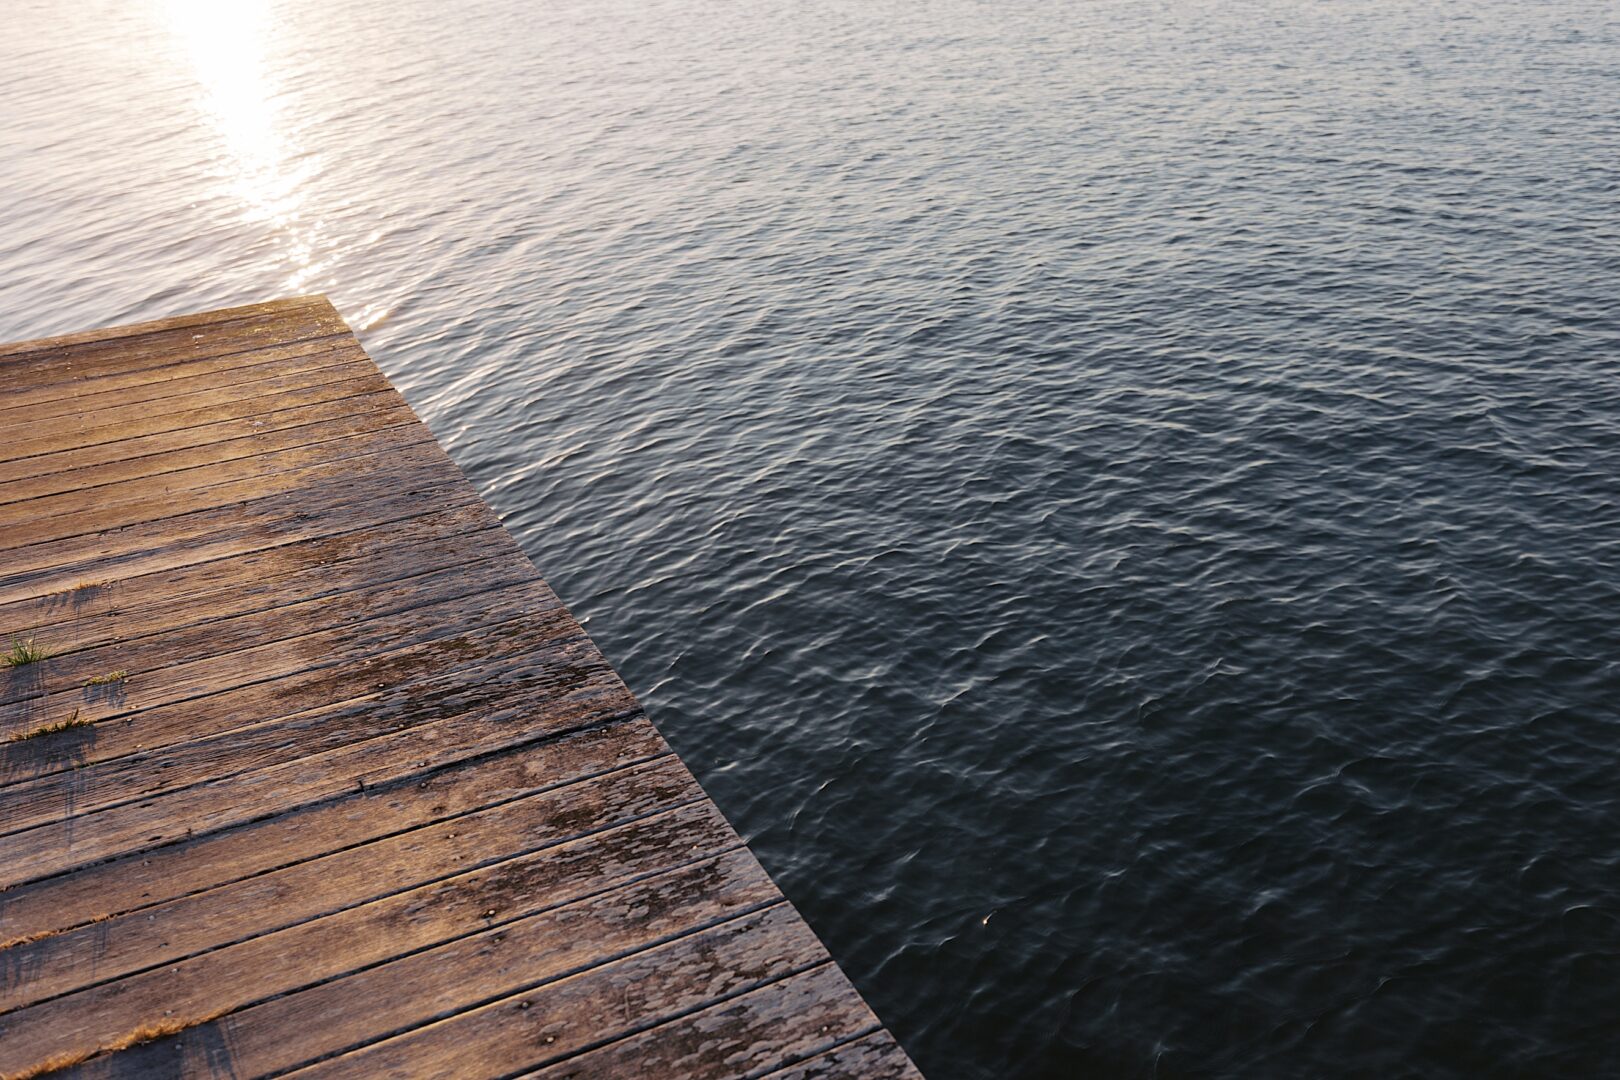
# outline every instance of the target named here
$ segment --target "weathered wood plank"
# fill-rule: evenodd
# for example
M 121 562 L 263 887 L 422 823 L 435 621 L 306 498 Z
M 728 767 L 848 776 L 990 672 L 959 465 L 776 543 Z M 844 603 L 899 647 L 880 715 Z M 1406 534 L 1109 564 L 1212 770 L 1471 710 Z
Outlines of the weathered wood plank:
M 309 479 L 386 466 L 395 458 L 420 451 L 419 460 L 430 460 L 438 448 L 429 431 L 419 424 L 390 427 L 345 438 L 346 454 L 326 445 L 283 451 L 244 463 L 227 461 L 213 470 L 199 470 L 180 477 L 166 475 L 122 482 L 110 489 L 75 492 L 0 509 L 0 523 L 19 548 L 156 521 L 299 489 Z M 39 504 L 61 504 L 58 512 L 41 513 Z M 387 455 L 389 462 L 375 460 L 378 455 Z M 210 471 L 219 478 L 211 483 Z
M 0 402 L 0 425 L 6 426 L 144 404 L 148 408 L 169 408 L 185 396 L 206 393 L 209 401 L 239 400 L 263 395 L 262 380 L 318 368 L 360 355 L 345 337 L 326 337 L 182 363 L 172 363 L 149 372 L 132 372 L 122 369 L 108 374 L 74 381 L 68 393 L 61 385 L 8 393 Z
M 289 604 L 283 607 L 185 627 L 130 641 L 55 657 L 21 667 L 0 670 L 0 737 L 19 735 L 62 696 L 71 697 L 83 720 L 101 719 L 129 709 L 149 707 L 273 677 L 285 670 L 332 666 L 364 642 L 405 642 L 412 633 L 420 634 L 432 613 L 444 613 L 439 605 L 515 586 L 528 586 L 533 568 L 520 556 L 502 552 L 477 562 Z M 105 692 L 85 681 L 121 665 L 134 677 Z M 481 598 L 463 602 L 463 607 L 482 608 Z M 162 678 L 140 677 L 160 666 Z M 420 607 L 431 611 L 412 615 Z
M 261 491 L 267 479 L 273 485 L 298 484 L 298 478 L 281 475 L 320 465 L 351 462 L 372 455 L 426 443 L 424 428 L 411 417 L 398 415 L 394 424 L 363 423 L 358 431 L 266 451 L 251 457 L 221 455 L 217 460 L 191 467 L 0 505 L 0 529 L 18 537 L 19 545 L 76 535 L 80 519 L 87 515 L 100 522 L 121 509 L 130 523 L 153 520 L 179 513 L 242 501 L 243 485 L 253 484 L 252 490 Z
M 75 836 L 97 826 L 85 816 L 133 802 L 246 773 L 413 728 L 452 720 L 464 720 L 464 743 L 469 746 L 493 724 L 519 710 L 557 714 L 556 704 L 564 695 L 617 689 L 612 669 L 570 619 L 522 619 L 483 636 L 471 649 L 429 649 L 408 679 L 391 684 L 374 681 L 354 687 L 362 696 L 245 726 L 227 719 L 228 729 L 209 736 L 194 733 L 163 746 L 149 746 L 122 756 L 84 757 L 72 767 L 0 786 L 0 836 L 73 817 Z M 49 743 L 42 743 L 40 753 L 50 754 Z M 544 722 L 523 730 L 545 730 Z
M 41 580 L 62 580 L 63 574 L 105 565 L 111 572 L 89 577 L 91 581 L 220 557 L 219 552 L 255 551 L 263 533 L 323 536 L 350 531 L 348 518 L 357 502 L 406 502 L 421 514 L 443 509 L 446 501 L 470 502 L 478 497 L 462 476 L 445 474 L 443 457 L 433 445 L 424 444 L 388 457 L 386 495 L 376 475 L 337 465 L 313 466 L 300 474 L 301 485 L 230 507 L 213 507 L 106 531 L 16 547 L 6 553 L 5 573 L 0 573 L 0 602 L 48 593 Z M 330 514 L 331 507 L 345 507 L 343 515 Z
M 300 1080 L 439 1077 L 449 1080 L 471 1073 L 496 1077 L 579 1053 L 602 1041 L 631 1034 L 707 1005 L 825 963 L 828 958 L 820 943 L 789 905 L 779 905 L 714 926 L 548 985 L 539 985 L 382 1043 L 297 1071 Z M 549 968 L 542 952 L 531 968 L 542 973 Z M 498 945 L 502 952 L 512 947 L 515 929 Z M 594 940 L 599 933 L 594 925 L 578 928 Z M 476 969 L 453 972 L 463 980 L 474 977 Z
M 146 475 L 146 459 L 167 453 L 224 445 L 228 442 L 312 423 L 406 407 L 393 390 L 380 391 L 285 408 L 121 440 L 71 448 L 0 462 L 0 482 L 11 483 L 36 477 L 57 477 L 64 485 L 73 485 L 79 471 L 100 467 L 114 470 L 123 465 L 131 476 Z M 162 471 L 160 466 L 149 471 Z
M 103 763 L 145 754 L 156 766 L 173 759 L 160 756 L 175 746 L 224 734 L 246 737 L 249 730 L 288 723 L 353 723 L 356 715 L 377 711 L 381 721 L 397 707 L 408 708 L 423 684 L 457 680 L 473 683 L 513 677 L 512 665 L 546 643 L 583 640 L 583 633 L 555 600 L 514 615 L 511 603 L 498 604 L 464 624 L 446 625 L 391 643 L 385 634 L 370 651 L 362 649 L 336 665 L 302 666 L 276 677 L 208 691 L 163 704 L 131 700 L 132 683 L 112 694 L 88 693 L 37 709 L 38 717 L 71 707 L 92 724 L 46 737 L 0 742 L 0 788 L 30 783 L 65 770 L 97 776 Z M 533 582 L 520 587 L 523 599 L 535 597 Z M 164 787 L 161 775 L 151 781 L 153 791 Z
M 279 813 L 531 740 L 540 721 L 544 732 L 561 732 L 637 716 L 635 702 L 616 677 L 605 674 L 587 678 L 565 697 L 551 702 L 538 717 L 520 693 L 496 712 L 435 717 L 442 722 L 403 726 L 386 738 L 371 738 L 281 764 L 141 799 L 110 812 L 38 826 L 7 837 L 6 844 L 15 861 L 0 866 L 0 887 L 12 886 L 82 868 L 123 855 L 242 824 L 273 813 Z
M 353 532 L 313 538 L 212 561 L 134 577 L 87 583 L 85 587 L 0 605 L 0 638 L 43 631 L 56 655 L 137 638 L 160 631 L 272 608 L 290 600 L 311 599 L 368 583 L 381 583 L 416 571 L 428 571 L 452 564 L 450 558 L 480 553 L 521 552 L 485 505 L 472 503 L 449 510 L 363 526 Z
M 228 885 L 0 951 L 0 1014 L 212 949 L 253 938 L 520 854 L 537 851 L 704 798 L 688 771 L 671 757 L 590 779 Z
M 176 656 L 196 661 L 321 630 L 367 620 L 465 594 L 477 588 L 495 588 L 534 576 L 526 558 L 503 543 L 497 533 L 480 541 L 481 533 L 463 537 L 465 560 L 425 557 L 415 566 L 409 559 L 375 560 L 360 569 L 377 568 L 376 578 L 351 579 L 348 588 L 330 589 L 304 599 L 290 594 L 283 605 L 233 614 L 226 609 L 209 618 L 210 595 L 173 606 L 182 610 L 143 612 L 128 619 L 128 634 L 111 632 L 109 641 L 85 640 L 71 625 L 33 632 L 39 643 L 52 649 L 52 655 L 30 666 L 0 670 L 0 731 L 9 715 L 4 706 L 32 697 L 85 688 L 86 681 L 114 670 L 127 671 L 132 682 L 143 673 L 175 665 Z M 116 627 L 105 627 L 103 632 L 126 629 L 121 620 Z
M 125 1043 L 161 1016 L 173 1023 L 198 1023 L 257 1002 L 557 906 L 728 850 L 741 842 L 711 804 L 701 801 L 556 847 L 552 847 L 155 969 L 0 1015 L 0 1071 L 18 1071 L 52 1055 L 99 1050 Z
M 724 948 L 724 938 L 737 936 L 741 927 L 726 920 L 785 917 L 779 894 L 748 851 L 737 850 L 503 925 L 333 981 L 271 1000 L 114 1057 L 100 1058 L 70 1075 L 77 1077 L 167 1078 L 223 1075 L 260 1076 L 283 1072 L 396 1032 L 403 1032 L 506 994 L 539 987 L 607 959 L 722 924 L 728 929 L 703 941 Z
M 331 468 L 306 477 L 306 486 L 233 506 L 213 508 L 97 534 L 87 534 L 10 550 L 0 574 L 0 603 L 52 594 L 81 584 L 184 566 L 300 540 L 353 532 L 361 520 L 393 520 L 478 501 L 478 497 L 460 476 L 446 476 L 439 461 L 403 462 L 393 460 L 385 489 L 374 477 Z M 320 512 L 335 505 L 344 508 L 341 514 Z
M 10 482 L 0 481 L 0 509 L 32 499 L 30 510 L 37 513 L 48 504 L 44 500 L 70 493 L 95 491 L 96 497 L 116 495 L 120 484 L 158 476 L 174 477 L 217 464 L 232 463 L 289 450 L 324 444 L 389 427 L 418 423 L 413 412 L 379 394 L 366 399 L 371 408 L 350 409 L 343 415 L 306 424 L 260 431 L 247 424 L 236 438 L 171 452 L 130 458 L 124 457 L 96 466 L 24 477 Z
M 461 746 L 445 761 L 409 762 L 412 768 L 357 789 L 352 780 L 335 796 L 217 832 L 108 861 L 67 876 L 0 891 L 0 944 L 10 944 L 91 923 L 451 818 L 484 807 L 547 791 L 569 781 L 651 761 L 669 754 L 668 746 L 644 718 L 638 718 L 551 738 L 545 730 L 512 732 L 509 744 Z
M 387 384 L 356 348 L 345 346 L 333 349 L 330 364 L 264 381 L 258 394 L 246 400 L 219 400 L 217 396 L 194 395 L 162 409 L 141 404 L 18 424 L 8 431 L 8 439 L 0 448 L 0 460 L 11 460 L 101 443 L 118 441 L 262 412 L 378 391 Z
M 877 1031 L 783 1069 L 765 1074 L 772 1080 L 903 1080 L 921 1080 L 920 1074 L 892 1036 L 885 1031 Z
M 31 339 L 25 339 L 0 345 L 0 371 L 5 371 L 5 362 L 31 354 L 58 352 L 99 342 L 123 339 L 185 328 L 198 329 L 268 314 L 280 315 L 305 309 L 322 310 L 331 304 L 323 295 L 306 294 L 199 312 L 191 312 L 132 323 L 120 324 Z
M 446 582 L 446 593 L 460 593 L 433 604 L 372 619 L 357 625 L 285 639 L 204 660 L 177 663 L 166 669 L 163 679 L 136 679 L 109 696 L 74 694 L 25 699 L 0 708 L 8 740 L 53 745 L 53 738 L 32 733 L 64 710 L 77 711 L 79 726 L 63 734 L 82 733 L 93 743 L 119 720 L 126 728 L 155 715 L 157 706 L 184 704 L 193 730 L 214 732 L 239 728 L 255 721 L 232 708 L 239 700 L 214 700 L 233 688 L 266 685 L 274 695 L 270 700 L 305 709 L 332 699 L 344 700 L 379 690 L 395 681 L 422 677 L 438 670 L 430 656 L 437 653 L 442 663 L 465 651 L 469 632 L 522 619 L 543 620 L 549 633 L 574 625 L 548 588 L 512 575 L 514 582 L 494 588 Z M 409 651 L 410 646 L 431 644 L 432 648 Z
M 345 323 L 324 297 L 308 297 L 59 336 L 0 346 L 0 374 L 7 386 L 19 389 L 60 383 L 71 387 L 81 379 L 111 371 L 138 372 L 208 356 L 325 336 L 353 337 Z
M 877 1021 L 836 966 L 829 963 L 564 1061 L 522 1075 L 549 1080 L 596 1080 L 603 1077 L 667 1076 L 703 1080 L 757 1076 L 877 1029 Z

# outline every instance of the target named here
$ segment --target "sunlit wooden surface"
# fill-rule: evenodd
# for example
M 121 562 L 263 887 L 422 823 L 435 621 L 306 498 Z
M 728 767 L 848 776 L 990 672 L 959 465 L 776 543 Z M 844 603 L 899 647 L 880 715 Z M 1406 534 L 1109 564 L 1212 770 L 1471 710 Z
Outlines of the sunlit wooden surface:
M 914 1068 L 649 722 L 613 670 L 323 298 L 302 298 L 0 348 L 0 643 L 24 662 L 0 673 L 0 1075 L 102 1076 L 916 1077 Z

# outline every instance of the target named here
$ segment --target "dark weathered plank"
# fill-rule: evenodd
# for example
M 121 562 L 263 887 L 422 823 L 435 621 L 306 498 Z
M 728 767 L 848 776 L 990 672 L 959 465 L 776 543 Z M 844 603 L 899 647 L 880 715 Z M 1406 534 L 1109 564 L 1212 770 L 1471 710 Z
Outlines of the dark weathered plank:
M 520 853 L 533 852 L 701 799 L 703 794 L 678 760 L 668 759 L 601 776 L 245 880 L 7 949 L 0 993 L 0 1013 L 340 911 Z
M 85 721 L 99 720 L 137 708 L 147 708 L 276 677 L 283 672 L 332 666 L 356 655 L 440 635 L 443 628 L 431 622 L 434 616 L 465 612 L 468 619 L 483 619 L 514 588 L 517 603 L 540 598 L 532 589 L 532 569 L 519 557 L 500 555 L 473 564 L 306 601 L 270 612 L 259 612 L 181 629 L 118 646 L 67 655 L 0 672 L 0 738 L 22 735 L 67 698 Z M 111 694 L 83 683 L 116 662 L 117 655 L 136 676 L 111 688 Z M 161 679 L 138 677 L 163 661 L 165 643 L 187 651 L 170 654 Z M 174 654 L 194 658 L 174 663 Z
M 0 1070 L 17 1071 L 53 1054 L 92 1051 L 122 1044 L 158 1018 L 196 1024 L 254 1003 L 628 883 L 726 850 L 741 843 L 711 804 L 701 801 L 556 847 L 529 854 L 158 968 L 0 1015 Z
M 334 364 L 354 358 L 358 352 L 340 336 L 287 345 L 279 344 L 256 350 L 161 367 L 156 373 L 122 371 L 74 381 L 68 389 L 58 385 L 54 392 L 62 396 L 47 397 L 52 391 L 43 387 L 8 395 L 0 403 L 0 425 L 8 426 L 58 417 L 69 417 L 144 404 L 149 408 L 171 408 L 188 395 L 208 394 L 206 400 L 219 402 L 263 395 L 261 381 Z
M 217 464 L 232 463 L 290 450 L 324 444 L 389 427 L 417 423 L 411 411 L 379 394 L 360 399 L 372 406 L 329 419 L 262 432 L 245 423 L 238 437 L 205 446 L 117 460 L 76 470 L 52 472 L 0 483 L 0 507 L 33 500 L 32 511 L 46 513 L 47 499 L 70 493 L 94 491 L 97 497 L 117 497 L 123 483 L 156 476 L 175 477 Z
M 79 696 L 37 707 L 36 716 L 46 717 L 65 709 L 77 709 L 90 724 L 49 736 L 0 742 L 0 788 L 28 784 L 64 770 L 100 776 L 102 764 L 144 754 L 155 764 L 174 760 L 160 755 L 176 746 L 225 734 L 250 738 L 248 731 L 285 724 L 353 725 L 361 714 L 377 711 L 376 723 L 384 723 L 395 710 L 414 710 L 417 696 L 443 681 L 474 687 L 517 676 L 531 651 L 551 643 L 566 650 L 569 640 L 584 640 L 582 632 L 557 603 L 551 601 L 512 615 L 513 604 L 499 603 L 458 625 L 425 626 L 422 632 L 392 643 L 386 630 L 369 649 L 350 654 L 343 663 L 322 666 L 304 665 L 275 677 L 212 690 L 161 705 L 133 697 L 135 681 L 103 694 L 99 688 L 84 688 Z M 532 583 L 519 587 L 518 603 L 535 596 Z M 153 792 L 166 786 L 162 776 L 152 777 Z M 235 660 L 224 662 L 225 674 L 235 671 Z
M 57 483 L 64 491 L 76 486 L 82 470 L 102 468 L 121 478 L 163 471 L 162 466 L 148 467 L 148 459 L 175 452 L 225 446 L 232 441 L 314 423 L 353 416 L 363 416 L 377 410 L 408 408 L 391 389 L 372 392 L 260 413 L 89 446 L 76 446 L 53 452 L 0 462 L 0 482 L 11 483 L 39 477 L 42 483 Z
M 77 1075 L 603 1076 L 915 1076 L 811 933 L 648 722 L 626 687 L 322 298 L 305 298 L 0 348 L 0 635 L 30 636 L 54 655 L 0 675 L 0 1074 L 67 1069 Z
M 757 912 L 782 920 L 788 913 L 777 892 L 748 851 L 733 851 L 497 927 L 336 980 L 277 998 L 115 1057 L 101 1058 L 72 1076 L 163 1079 L 220 1075 L 259 1076 L 282 1072 L 398 1032 L 406 1032 L 498 997 L 540 987 L 601 962 Z M 743 928 L 734 925 L 702 942 L 720 945 Z M 612 1003 L 612 1012 L 622 1012 L 623 998 Z M 386 1044 L 379 1048 L 386 1057 L 397 1052 Z M 521 998 L 512 1004 L 520 1013 L 526 1011 Z
M 921 1080 L 920 1074 L 891 1035 L 884 1031 L 877 1031 L 783 1069 L 765 1074 L 772 1080 L 848 1080 L 855 1077 L 864 1080 Z
M 161 371 L 174 365 L 201 358 L 329 336 L 353 338 L 340 316 L 323 297 L 309 297 L 79 333 L 0 346 L 0 376 L 14 392 L 47 385 L 61 385 L 70 393 L 81 380 L 110 372 Z
M 262 392 L 246 400 L 222 400 L 216 395 L 195 395 L 159 409 L 143 404 L 18 424 L 8 432 L 8 440 L 0 448 L 0 460 L 10 460 L 57 452 L 65 449 L 123 440 L 212 422 L 365 393 L 377 392 L 387 384 L 356 348 L 334 349 L 331 364 L 265 381 L 260 388 Z
M 437 447 L 426 428 L 416 425 L 390 427 L 345 438 L 344 454 L 327 445 L 285 451 L 250 460 L 264 468 L 243 468 L 240 462 L 224 462 L 214 470 L 194 470 L 181 477 L 163 476 L 126 481 L 113 486 L 116 490 L 92 489 L 0 508 L 0 521 L 18 548 L 108 531 L 296 490 L 311 479 L 388 466 L 388 462 L 371 460 L 383 454 L 391 461 L 422 448 L 421 460 L 429 460 Z M 60 505 L 55 512 L 39 512 Z
M 92 760 L 87 752 L 71 767 L 0 786 L 0 836 L 71 818 L 75 838 L 101 826 L 85 816 L 133 802 L 305 758 L 356 743 L 446 721 L 460 721 L 462 748 L 482 745 L 485 737 L 500 739 L 513 710 L 534 709 L 543 716 L 573 715 L 557 706 L 565 696 L 617 692 L 616 675 L 569 619 L 523 619 L 483 637 L 476 652 L 458 649 L 447 658 L 440 649 L 427 654 L 428 662 L 399 682 L 366 684 L 373 692 L 338 703 L 160 746 Z M 524 734 L 551 727 L 544 721 L 523 727 Z
M 369 786 L 526 742 L 532 737 L 517 707 L 496 714 L 445 718 L 446 722 L 411 727 L 388 738 L 375 738 L 283 764 L 239 774 L 133 803 L 114 812 L 52 823 L 14 834 L 5 842 L 18 861 L 0 868 L 0 878 L 9 886 L 91 866 L 99 862 L 248 822 L 268 814 L 285 812 Z M 544 715 L 547 732 L 574 730 L 635 715 L 633 702 L 615 678 L 594 678 Z
M 390 477 L 394 487 L 381 495 L 373 478 L 339 475 L 322 479 L 304 488 L 233 507 L 222 507 L 140 525 L 7 551 L 5 567 L 0 568 L 0 604 L 60 595 L 102 582 L 183 568 L 305 540 L 347 535 L 367 526 L 481 502 L 461 478 L 433 477 L 440 471 L 429 462 L 419 469 L 396 469 Z M 322 498 L 343 507 L 343 514 L 318 514 Z
M 470 811 L 546 791 L 567 782 L 658 759 L 670 751 L 644 717 L 551 738 L 543 732 L 512 732 L 510 741 L 497 746 L 463 746 L 442 761 L 411 761 L 398 775 L 357 788 L 353 783 L 330 799 L 290 807 L 286 812 L 178 843 L 114 859 L 72 874 L 0 892 L 0 947 L 88 924 L 464 814 Z
M 337 603 L 349 598 L 355 623 L 322 629 L 319 614 L 289 637 L 260 641 L 253 639 L 254 616 L 222 621 L 221 626 L 245 623 L 230 652 L 167 664 L 162 678 L 134 678 L 110 688 L 85 687 L 71 680 L 62 685 L 50 671 L 50 660 L 5 671 L 9 701 L 0 706 L 0 738 L 28 739 L 39 723 L 61 709 L 76 710 L 83 725 L 159 706 L 217 694 L 234 688 L 312 672 L 422 642 L 456 639 L 456 634 L 531 614 L 559 614 L 555 599 L 548 589 L 524 577 L 522 564 L 497 557 L 468 568 L 466 574 L 445 572 L 424 576 L 419 592 L 383 587 L 358 601 L 353 593 L 327 599 Z M 210 704 L 196 705 L 191 718 L 194 725 L 206 719 Z
M 389 425 L 366 424 L 361 430 L 336 437 L 267 451 L 251 457 L 221 456 L 218 460 L 178 470 L 0 505 L 0 528 L 23 544 L 75 535 L 74 525 L 78 515 L 95 515 L 96 530 L 123 527 L 117 524 L 100 525 L 116 510 L 122 510 L 132 523 L 181 513 L 242 501 L 242 485 L 252 484 L 256 493 L 267 477 L 296 484 L 298 478 L 281 476 L 306 468 L 335 463 L 354 463 L 370 454 L 387 453 L 424 443 L 422 425 L 404 417 Z
M 0 605 L 0 638 L 33 633 L 45 634 L 55 655 L 136 639 L 160 631 L 272 608 L 293 599 L 304 600 L 455 564 L 449 560 L 503 552 L 519 554 L 515 544 L 484 504 L 474 503 L 435 513 L 372 524 L 348 533 L 303 540 L 251 553 L 134 577 L 86 583 L 85 587 Z
M 388 494 L 380 494 L 378 477 L 337 466 L 319 466 L 301 472 L 302 485 L 233 506 L 220 506 L 14 549 L 8 552 L 6 571 L 0 575 L 0 602 L 46 594 L 79 584 L 194 563 L 272 545 L 266 539 L 285 541 L 354 531 L 353 516 L 380 505 L 389 512 L 388 520 L 478 500 L 463 478 L 444 476 L 442 462 L 434 460 L 425 444 L 388 457 Z M 334 505 L 344 508 L 342 513 L 329 512 Z
M 453 1078 L 471 1073 L 498 1077 L 543 1062 L 561 1060 L 604 1040 L 634 1033 L 724 998 L 756 988 L 826 962 L 825 950 L 789 905 L 779 904 L 550 984 L 537 986 L 383 1043 L 299 1071 L 299 1078 Z M 548 969 L 543 952 L 532 961 L 534 971 Z M 599 933 L 594 925 L 578 928 L 594 940 Z M 499 944 L 502 951 L 511 948 L 515 931 Z
M 223 612 L 217 618 L 197 617 L 212 596 L 186 605 L 177 623 L 130 618 L 130 635 L 112 634 L 109 641 L 84 640 L 70 626 L 33 631 L 33 637 L 53 654 L 33 665 L 0 671 L 0 731 L 10 715 L 4 706 L 38 696 L 84 689 L 87 680 L 120 669 L 131 676 L 122 687 L 127 691 L 145 672 L 174 665 L 177 656 L 194 662 L 264 644 L 400 612 L 477 591 L 526 581 L 533 573 L 525 558 L 494 538 L 479 540 L 466 536 L 466 560 L 423 560 L 422 565 L 379 566 L 375 580 L 351 581 L 349 588 L 325 591 L 307 599 L 290 596 L 284 605 L 236 614 Z
M 562 1062 L 522 1075 L 553 1080 L 612 1077 L 663 1076 L 700 1080 L 757 1076 L 877 1029 L 877 1021 L 836 966 L 828 963 Z
M 455 725 L 401 725 L 390 737 L 295 760 L 288 764 L 140 800 L 116 811 L 44 825 L 12 835 L 5 842 L 15 861 L 0 865 L 0 886 L 11 885 L 90 864 L 130 851 L 237 824 L 268 812 L 339 794 L 357 782 L 383 782 L 414 765 L 425 768 L 440 752 L 455 753 L 474 740 L 522 733 L 511 731 L 531 704 L 516 692 L 511 703 L 491 715 L 465 719 Z M 546 724 L 575 727 L 627 714 L 634 703 L 615 676 L 588 676 L 565 695 L 558 695 L 544 714 Z M 435 719 L 455 719 L 442 713 L 456 707 L 435 703 Z M 477 698 L 472 687 L 463 692 Z

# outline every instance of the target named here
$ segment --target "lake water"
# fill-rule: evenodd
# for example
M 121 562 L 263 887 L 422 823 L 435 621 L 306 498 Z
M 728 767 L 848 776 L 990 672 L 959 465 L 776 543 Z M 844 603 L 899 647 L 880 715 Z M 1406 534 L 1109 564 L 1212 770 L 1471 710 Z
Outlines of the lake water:
M 1591 0 L 987 3 L 481 2 L 7 0 L 0 52 L 0 340 L 303 293 L 326 291 L 597 639 L 668 736 L 932 1080 L 1081 1076 L 1617 1075 L 1620 1054 L 1620 6 Z

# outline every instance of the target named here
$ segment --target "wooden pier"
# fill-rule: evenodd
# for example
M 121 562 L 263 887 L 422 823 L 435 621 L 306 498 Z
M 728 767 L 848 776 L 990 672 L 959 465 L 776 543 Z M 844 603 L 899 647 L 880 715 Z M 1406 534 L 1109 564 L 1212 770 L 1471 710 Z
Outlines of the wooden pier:
M 323 298 L 303 298 L 0 347 L 0 644 L 18 664 L 0 670 L 0 1076 L 653 1077 L 916 1078 L 915 1069 L 648 720 L 604 658 Z

